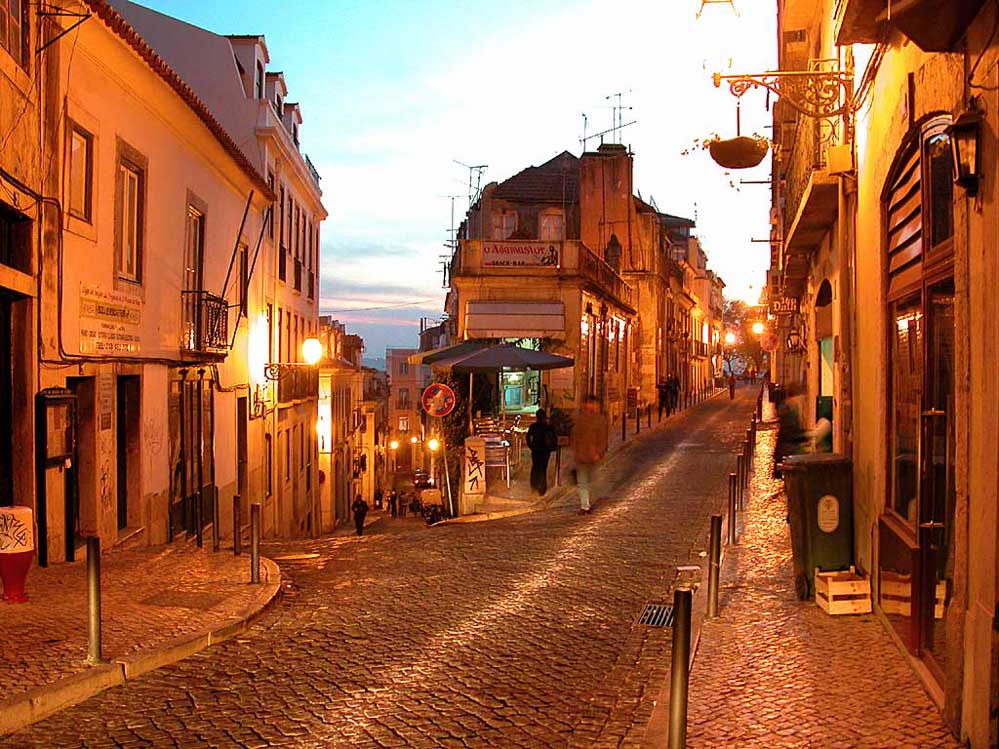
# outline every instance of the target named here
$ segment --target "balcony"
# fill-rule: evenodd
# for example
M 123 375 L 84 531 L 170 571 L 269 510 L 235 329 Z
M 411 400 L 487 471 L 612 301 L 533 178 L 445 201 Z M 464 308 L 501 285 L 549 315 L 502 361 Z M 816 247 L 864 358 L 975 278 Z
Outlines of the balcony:
M 301 260 L 297 256 L 294 260 L 294 290 L 301 292 L 302 288 L 302 272 L 303 268 Z
M 529 277 L 533 281 L 551 277 L 552 281 L 578 279 L 594 293 L 610 298 L 631 313 L 635 311 L 633 290 L 612 267 L 578 240 L 554 241 L 520 240 L 495 241 L 489 240 L 462 240 L 450 263 L 451 276 L 456 279 L 471 277 Z
M 304 155 L 305 162 L 313 182 L 318 189 L 321 178 L 317 170 L 314 165 L 309 158 L 308 155 Z
M 310 366 L 295 366 L 286 371 L 277 384 L 278 400 L 279 404 L 284 405 L 303 400 L 317 399 L 319 391 L 319 368 Z
M 208 353 L 220 353 L 228 350 L 228 307 L 226 300 L 202 290 L 182 290 L 183 324 L 182 347 L 185 351 Z
M 287 250 L 283 245 L 279 250 L 278 259 L 278 278 L 282 281 L 286 281 L 287 274 L 286 272 Z
M 696 341 L 692 341 L 692 350 L 691 352 L 694 357 L 703 358 L 708 358 L 710 348 L 709 344 L 703 341 Z

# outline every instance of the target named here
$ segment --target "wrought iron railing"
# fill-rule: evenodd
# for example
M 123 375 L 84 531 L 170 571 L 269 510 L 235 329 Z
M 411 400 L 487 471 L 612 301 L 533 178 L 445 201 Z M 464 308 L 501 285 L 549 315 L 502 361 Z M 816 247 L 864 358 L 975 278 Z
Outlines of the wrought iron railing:
M 228 349 L 228 306 L 225 299 L 202 290 L 182 290 L 183 319 L 182 346 L 184 350 L 202 352 L 222 351 Z
M 319 369 L 311 366 L 294 366 L 284 372 L 278 382 L 278 403 L 285 404 L 301 400 L 318 399 L 319 385 Z
M 579 257 L 579 274 L 594 282 L 600 287 L 628 306 L 633 308 L 633 290 L 613 269 L 612 267 L 582 244 L 578 246 Z

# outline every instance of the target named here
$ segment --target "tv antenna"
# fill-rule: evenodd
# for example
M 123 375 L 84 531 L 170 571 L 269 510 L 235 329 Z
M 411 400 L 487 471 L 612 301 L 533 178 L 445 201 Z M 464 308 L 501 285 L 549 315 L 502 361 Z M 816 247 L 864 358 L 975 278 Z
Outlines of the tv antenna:
M 585 151 L 585 144 L 588 139 L 587 135 L 588 121 L 588 116 L 584 111 L 581 115 L 583 122 L 583 133 L 580 142 L 583 146 Z
M 455 221 L 455 200 L 463 196 L 458 195 L 445 195 L 439 197 L 442 197 L 450 200 L 451 211 L 450 214 L 450 227 L 448 230 L 449 239 L 442 244 L 449 251 L 445 254 L 440 254 L 438 257 L 442 272 L 442 288 L 449 288 L 449 271 L 451 262 L 458 245 L 456 234 Z
M 580 139 L 584 152 L 586 149 L 586 141 L 591 140 L 596 138 L 600 138 L 601 145 L 603 142 L 603 136 L 609 133 L 613 133 L 618 132 L 624 128 L 637 123 L 637 120 L 631 120 L 631 121 L 623 123 L 611 128 L 586 136 L 585 139 Z
M 612 107 L 612 126 L 609 131 L 614 133 L 615 142 L 619 142 L 620 131 L 623 127 L 623 111 L 631 111 L 633 107 L 623 105 L 623 97 L 633 91 L 629 90 L 615 93 L 605 96 L 605 100 L 611 101 L 616 100 Z
M 485 164 L 479 165 L 468 165 L 456 159 L 452 159 L 454 163 L 468 169 L 468 206 L 469 210 L 480 194 L 482 175 L 489 166 Z M 473 191 L 473 181 L 475 186 Z

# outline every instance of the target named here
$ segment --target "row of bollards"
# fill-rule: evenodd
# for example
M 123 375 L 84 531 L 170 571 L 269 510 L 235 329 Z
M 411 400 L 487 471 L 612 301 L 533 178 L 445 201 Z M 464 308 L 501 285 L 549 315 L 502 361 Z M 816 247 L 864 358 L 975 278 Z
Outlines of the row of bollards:
M 103 657 L 102 646 L 101 575 L 101 563 L 100 538 L 95 536 L 86 537 L 86 566 L 88 609 L 88 653 L 86 661 L 89 665 L 98 665 L 106 662 Z M 260 504 L 254 503 L 250 505 L 250 530 L 251 544 L 250 567 L 250 584 L 260 584 Z M 235 556 L 241 556 L 241 510 L 239 494 L 233 497 L 233 552 Z M 216 501 L 213 535 L 213 550 L 218 551 L 220 546 L 219 535 L 219 515 Z
M 665 413 L 666 418 L 680 411 L 704 401 L 711 395 L 711 389 L 695 389 L 686 391 L 682 396 L 678 394 L 676 403 L 670 406 L 666 406 L 659 402 L 657 423 L 662 422 Z M 653 405 L 650 401 L 644 406 L 638 405 L 634 406 L 634 434 L 641 434 L 643 417 L 647 428 L 651 430 L 653 422 Z M 621 438 L 622 442 L 627 439 L 628 433 L 629 408 L 625 408 L 622 412 L 621 423 Z
M 686 732 L 689 679 L 691 612 L 691 590 L 684 588 L 674 590 L 673 630 L 669 716 L 669 749 L 683 749 L 686 745 Z M 736 457 L 736 471 L 728 474 L 727 542 L 730 546 L 738 544 L 737 513 L 746 509 L 746 498 L 753 469 L 758 423 L 762 416 L 762 388 L 740 451 Z M 707 618 L 719 617 L 719 598 L 723 516 L 716 512 L 710 519 L 708 566 Z

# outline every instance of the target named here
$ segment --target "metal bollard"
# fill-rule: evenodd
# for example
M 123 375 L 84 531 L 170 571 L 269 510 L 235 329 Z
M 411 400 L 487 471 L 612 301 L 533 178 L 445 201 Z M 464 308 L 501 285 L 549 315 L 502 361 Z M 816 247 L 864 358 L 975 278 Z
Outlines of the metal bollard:
M 221 537 L 221 529 L 220 508 L 217 493 L 213 492 L 213 518 L 212 541 L 213 551 L 217 553 L 220 549 Z
M 714 513 L 711 518 L 709 546 L 708 604 L 707 609 L 707 618 L 714 618 L 718 616 L 719 581 L 720 572 L 721 538 L 722 515 Z
M 198 549 L 203 548 L 203 512 L 202 491 L 199 489 L 196 494 L 195 498 L 196 530 L 196 543 Z
M 86 556 L 88 605 L 88 651 L 87 664 L 92 665 L 97 665 L 105 662 L 102 655 L 102 638 L 101 629 L 102 625 L 101 602 L 100 541 L 99 537 L 87 537 L 86 542 Z
M 626 440 L 627 432 L 627 409 L 626 407 L 622 410 L 621 423 L 621 437 L 623 443 Z
M 743 481 L 744 467 L 744 457 L 742 454 L 738 454 L 736 464 L 736 497 L 738 506 L 743 506 L 743 489 L 744 485 Z
M 652 412 L 652 407 L 650 402 L 647 406 L 647 426 L 650 430 L 652 425 L 652 420 L 651 416 Z
M 681 588 L 674 591 L 674 612 L 671 664 L 671 682 L 669 712 L 669 749 L 685 749 L 686 744 L 690 649 L 691 611 L 691 589 Z
M 639 434 L 641 430 L 641 421 L 640 406 L 636 406 L 635 425 L 635 435 Z
M 736 521 L 737 503 L 737 473 L 729 473 L 728 513 L 729 522 L 728 529 L 728 543 L 733 546 L 738 542 Z
M 744 443 L 746 451 L 747 461 L 747 466 L 751 469 L 753 462 L 753 445 L 752 432 L 751 428 L 747 428 L 746 434 L 746 438 Z M 748 475 L 747 477 L 747 484 L 748 482 Z
M 259 553 L 260 531 L 260 505 L 254 503 L 250 505 L 251 545 L 251 584 L 258 584 L 260 581 L 260 562 Z
M 748 438 L 743 442 L 744 462 L 744 477 L 743 475 L 744 486 L 748 488 L 752 461 L 752 455 Z
M 240 495 L 236 494 L 233 498 L 233 552 L 234 556 L 241 556 L 241 500 Z

